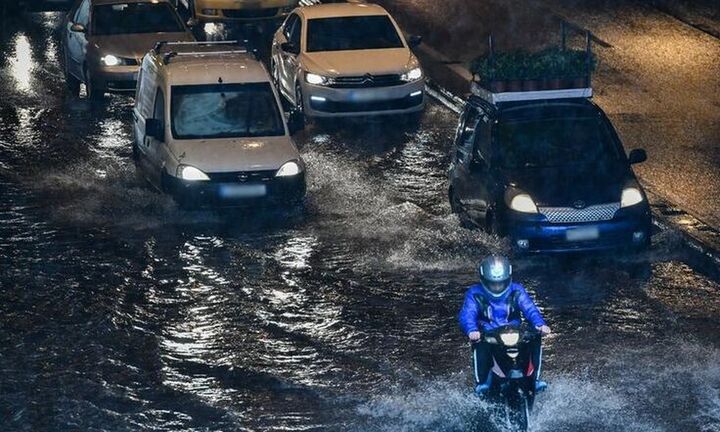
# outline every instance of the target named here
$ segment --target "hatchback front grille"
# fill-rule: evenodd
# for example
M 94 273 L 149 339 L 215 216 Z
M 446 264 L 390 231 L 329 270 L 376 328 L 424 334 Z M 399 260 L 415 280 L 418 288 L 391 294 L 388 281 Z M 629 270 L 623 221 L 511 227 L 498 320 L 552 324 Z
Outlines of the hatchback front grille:
M 333 78 L 330 86 L 337 88 L 361 88 L 386 87 L 400 85 L 405 83 L 399 74 L 375 75 L 368 74 L 361 76 L 353 76 L 337 77 Z
M 581 223 L 605 221 L 612 220 L 617 212 L 620 208 L 620 203 L 610 203 L 604 204 L 594 205 L 579 209 L 570 207 L 539 207 L 539 212 L 547 218 L 550 223 Z

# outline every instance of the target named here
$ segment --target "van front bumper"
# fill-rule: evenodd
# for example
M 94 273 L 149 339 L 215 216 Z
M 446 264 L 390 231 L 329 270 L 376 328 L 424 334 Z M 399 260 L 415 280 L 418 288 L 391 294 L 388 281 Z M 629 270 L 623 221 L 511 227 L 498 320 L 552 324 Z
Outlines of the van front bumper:
M 618 210 L 613 220 L 593 222 L 561 224 L 549 222 L 544 216 L 536 214 L 528 215 L 513 213 L 506 221 L 505 230 L 511 241 L 514 250 L 521 253 L 556 252 L 577 252 L 616 249 L 640 249 L 650 244 L 652 232 L 651 216 L 649 207 L 641 205 Z
M 385 87 L 346 88 L 312 85 L 307 83 L 303 84 L 303 98 L 305 114 L 310 117 L 341 117 L 408 114 L 423 111 L 425 104 L 425 80 L 421 79 L 410 83 Z
M 223 173 L 209 174 L 211 181 L 189 181 L 166 175 L 163 184 L 165 191 L 172 195 L 177 202 L 186 207 L 238 207 L 291 206 L 299 204 L 303 201 L 306 191 L 305 171 L 295 176 L 279 177 L 274 177 L 275 171 L 257 172 L 250 175 L 246 172 L 240 173 Z

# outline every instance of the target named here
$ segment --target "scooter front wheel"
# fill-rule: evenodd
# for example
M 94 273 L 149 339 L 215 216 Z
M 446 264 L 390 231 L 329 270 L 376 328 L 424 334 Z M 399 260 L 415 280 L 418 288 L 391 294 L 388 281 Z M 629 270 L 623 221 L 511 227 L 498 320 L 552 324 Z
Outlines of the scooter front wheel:
M 527 396 L 523 395 L 519 395 L 515 400 L 510 402 L 507 407 L 507 414 L 510 430 L 520 432 L 525 432 L 529 430 L 530 414 L 530 405 Z

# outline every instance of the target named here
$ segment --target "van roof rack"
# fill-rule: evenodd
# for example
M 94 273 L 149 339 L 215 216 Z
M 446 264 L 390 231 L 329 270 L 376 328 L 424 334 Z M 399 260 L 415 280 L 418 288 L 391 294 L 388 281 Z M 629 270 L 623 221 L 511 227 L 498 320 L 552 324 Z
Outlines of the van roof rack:
M 186 42 L 173 42 L 163 41 L 156 44 L 153 50 L 155 53 L 162 56 L 163 63 L 167 65 L 174 57 L 186 56 L 209 55 L 232 54 L 246 54 L 251 52 L 257 57 L 257 50 L 248 50 L 248 41 L 228 40 L 226 41 L 208 41 Z
M 591 83 L 593 65 L 592 42 L 597 40 L 590 31 L 582 29 L 570 23 L 561 21 L 561 36 L 559 49 L 561 53 L 567 52 L 567 37 L 568 29 L 573 30 L 583 35 L 584 39 L 584 52 L 580 52 L 584 57 L 582 61 L 582 70 L 570 77 L 562 78 L 551 76 L 538 78 L 508 79 L 497 76 L 495 44 L 492 33 L 488 39 L 488 55 L 484 61 L 489 65 L 489 75 L 481 77 L 474 72 L 471 84 L 471 93 L 489 103 L 494 105 L 507 102 L 532 101 L 541 100 L 591 98 L 593 94 Z

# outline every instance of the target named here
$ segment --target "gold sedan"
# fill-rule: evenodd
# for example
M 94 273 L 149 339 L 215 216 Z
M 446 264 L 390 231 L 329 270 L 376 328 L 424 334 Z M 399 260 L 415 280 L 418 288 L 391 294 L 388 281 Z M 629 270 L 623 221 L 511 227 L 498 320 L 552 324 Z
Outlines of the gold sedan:
M 251 21 L 279 19 L 284 17 L 297 6 L 299 0 L 179 0 L 179 3 L 187 9 L 192 18 L 200 22 Z

